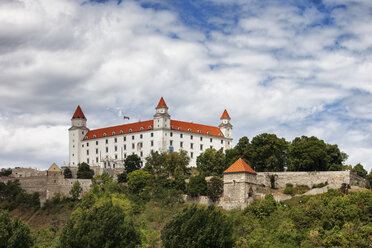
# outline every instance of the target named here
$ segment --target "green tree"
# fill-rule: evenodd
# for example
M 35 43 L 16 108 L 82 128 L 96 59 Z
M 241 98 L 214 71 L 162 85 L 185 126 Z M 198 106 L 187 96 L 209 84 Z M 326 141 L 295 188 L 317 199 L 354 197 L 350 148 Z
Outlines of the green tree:
M 147 171 L 152 174 L 159 175 L 163 174 L 164 173 L 167 166 L 167 159 L 168 153 L 166 152 L 159 153 L 158 151 L 154 152 L 151 152 L 149 156 L 147 158 L 146 156 L 146 161 L 145 165 L 144 170 Z
M 65 168 L 63 172 L 64 176 L 65 179 L 69 179 L 72 178 L 72 173 L 70 169 L 71 168 Z
M 12 169 L 10 168 L 7 169 L 3 168 L 0 170 L 0 177 L 3 176 L 7 177 L 8 176 L 12 173 Z
M 100 206 L 96 206 L 81 212 L 80 215 L 73 217 L 63 229 L 60 239 L 60 247 L 69 248 L 83 247 L 96 248 L 136 247 L 141 244 L 141 239 L 139 231 L 135 227 L 132 221 L 125 213 L 123 209 L 118 206 L 113 205 L 111 202 L 107 202 Z
M 169 153 L 166 159 L 166 169 L 170 175 L 175 176 L 175 172 L 177 171 L 182 174 L 185 174 L 188 170 L 188 168 L 187 167 L 190 161 L 190 159 L 188 156 L 186 151 L 182 150 L 179 152 L 175 152 Z
M 234 148 L 233 147 L 234 152 L 230 152 L 230 163 L 227 165 L 229 166 L 233 163 L 238 159 L 241 158 L 248 162 L 250 164 L 252 164 L 253 158 L 254 149 L 253 149 L 252 145 L 249 140 L 245 135 L 244 137 L 240 138 L 238 142 Z M 236 156 L 231 156 L 234 154 Z
M 186 190 L 189 195 L 193 197 L 195 197 L 201 195 L 206 195 L 207 193 L 207 183 L 204 176 L 202 175 L 197 175 L 199 176 L 195 176 L 191 177 L 189 182 L 186 187 Z
M 80 181 L 76 181 L 73 185 L 69 193 L 71 196 L 73 200 L 77 200 L 79 198 L 80 194 L 83 190 L 79 182 Z
M 225 156 L 222 150 L 223 149 L 218 150 L 214 149 L 206 149 L 205 151 L 198 156 L 196 161 L 197 167 L 200 173 L 204 174 L 204 176 L 212 176 L 210 175 L 218 176 L 223 174 L 224 170 L 228 169 L 227 168 Z
M 123 183 L 127 182 L 127 171 L 126 173 L 125 171 L 117 175 L 117 179 L 118 183 Z
M 324 171 L 328 170 L 329 159 L 328 155 L 326 151 L 326 145 L 323 140 L 319 140 L 319 139 L 313 136 L 311 137 L 303 136 L 300 138 L 298 137 L 293 140 L 289 148 L 289 162 L 288 171 Z
M 368 184 L 367 187 L 372 188 L 372 168 L 370 172 L 367 176 L 366 179 L 368 180 Z
M 251 163 L 256 171 L 270 171 L 268 172 L 283 171 L 287 164 L 288 142 L 283 138 L 279 138 L 274 134 L 263 133 L 254 137 L 251 142 L 252 150 L 253 150 Z
M 339 171 L 343 169 L 343 163 L 348 157 L 349 156 L 345 153 L 341 152 L 336 144 L 332 145 L 328 144 L 326 144 L 326 151 L 329 159 L 328 164 L 328 170 L 331 171 Z
M 152 175 L 146 171 L 137 170 L 128 174 L 128 190 L 131 194 L 138 195 L 139 195 L 145 191 L 146 191 L 146 188 L 151 185 L 152 177 Z
M 362 164 L 359 163 L 353 167 L 351 171 L 357 175 L 361 177 L 366 178 L 368 173 L 364 168 Z
M 232 222 L 219 210 L 214 206 L 210 206 L 207 208 L 195 206 L 197 205 L 193 205 L 186 208 L 180 213 L 175 215 L 164 227 L 161 232 L 161 237 L 164 248 L 184 248 L 182 247 L 195 248 L 200 247 L 207 248 L 211 247 L 215 248 L 222 247 L 226 248 L 231 247 L 234 245 L 232 234 L 233 234 Z
M 127 174 L 128 174 L 136 170 L 137 170 L 141 169 L 142 165 L 142 163 L 141 159 L 138 155 L 134 154 L 132 154 L 127 157 L 124 162 L 124 166 L 126 170 Z
M 16 217 L 11 219 L 7 211 L 0 211 L 0 248 L 27 248 L 33 246 L 33 238 L 30 231 L 29 227 Z
M 78 167 L 77 176 L 78 179 L 92 179 L 94 175 L 94 172 L 87 163 L 83 162 L 84 163 L 80 163 Z
M 216 202 L 221 196 L 223 192 L 223 180 L 220 179 L 222 178 L 216 177 L 212 177 L 208 183 L 207 184 L 207 196 L 214 202 Z

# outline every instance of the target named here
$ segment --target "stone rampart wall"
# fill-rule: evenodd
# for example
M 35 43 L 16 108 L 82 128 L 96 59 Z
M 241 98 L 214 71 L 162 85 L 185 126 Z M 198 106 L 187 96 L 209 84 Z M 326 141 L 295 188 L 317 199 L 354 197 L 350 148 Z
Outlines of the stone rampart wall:
M 265 185 L 265 187 L 271 187 L 270 177 L 273 176 L 275 177 L 275 188 L 284 188 L 288 182 L 294 185 L 306 185 L 311 188 L 313 185 L 327 182 L 331 188 L 339 188 L 344 183 L 351 185 L 361 185 L 361 186 L 366 184 L 366 180 L 358 176 L 347 170 L 348 171 L 330 171 L 308 172 L 257 172 L 257 184 Z
M 83 190 L 82 192 L 88 192 L 92 183 L 90 179 L 63 179 L 54 184 L 54 182 L 48 183 L 46 190 L 46 198 L 49 199 L 53 198 L 56 194 L 64 195 L 69 197 L 70 195 L 70 191 L 76 181 L 79 181 L 80 185 L 81 186 Z

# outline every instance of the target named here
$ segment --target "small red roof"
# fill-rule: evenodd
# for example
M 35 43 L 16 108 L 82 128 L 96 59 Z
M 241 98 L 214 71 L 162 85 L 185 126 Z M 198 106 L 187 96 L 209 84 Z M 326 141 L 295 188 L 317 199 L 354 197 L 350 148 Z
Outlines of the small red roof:
M 162 96 L 156 108 L 158 108 L 163 107 L 168 108 Z
M 86 119 L 86 118 L 79 105 L 78 106 L 76 109 L 74 114 L 72 118 L 81 118 Z
M 230 119 L 230 117 L 226 109 L 225 109 L 220 119 Z
M 243 172 L 247 172 L 253 174 L 258 174 L 242 159 L 240 158 L 226 170 L 225 169 L 224 173 L 230 173 Z

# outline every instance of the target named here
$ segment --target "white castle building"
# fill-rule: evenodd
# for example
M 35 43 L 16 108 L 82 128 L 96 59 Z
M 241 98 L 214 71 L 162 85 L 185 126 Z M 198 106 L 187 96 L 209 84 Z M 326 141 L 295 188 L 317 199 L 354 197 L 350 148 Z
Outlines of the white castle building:
M 229 115 L 225 109 L 220 119 L 222 121 L 218 127 L 180 121 L 176 120 L 172 120 L 168 112 L 168 108 L 163 98 L 161 98 L 156 108 L 156 112 L 152 120 L 144 121 L 109 127 L 92 130 L 87 129 L 87 120 L 79 105 L 70 121 L 72 125 L 69 129 L 69 166 L 78 166 L 79 163 L 85 162 L 92 166 L 100 166 L 103 168 L 119 168 L 123 166 L 123 162 L 129 154 L 136 154 L 144 161 L 147 156 L 152 152 L 158 151 L 160 152 L 185 150 L 190 158 L 190 166 L 196 166 L 196 158 L 208 148 L 223 149 L 224 151 L 231 148 L 232 144 L 232 128 Z

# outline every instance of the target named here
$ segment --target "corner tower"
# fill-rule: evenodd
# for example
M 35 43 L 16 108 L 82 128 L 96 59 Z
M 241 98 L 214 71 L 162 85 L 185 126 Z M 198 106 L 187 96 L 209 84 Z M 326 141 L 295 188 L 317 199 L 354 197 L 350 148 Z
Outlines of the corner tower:
M 154 116 L 154 130 L 161 129 L 169 129 L 171 128 L 170 123 L 170 116 L 168 113 L 168 108 L 163 98 L 162 96 L 156 108 L 156 112 Z
M 220 119 L 221 120 L 221 124 L 219 126 L 220 129 L 225 137 L 225 138 L 233 140 L 232 139 L 232 127 L 233 127 L 230 122 L 231 119 L 226 109 L 225 109 Z
M 86 134 L 89 130 L 86 126 L 87 119 L 86 118 L 83 112 L 80 107 L 79 105 L 76 109 L 74 114 L 71 120 L 71 126 L 69 129 L 69 166 L 78 166 L 78 164 L 83 161 L 80 161 L 80 153 L 82 146 L 82 141 Z

